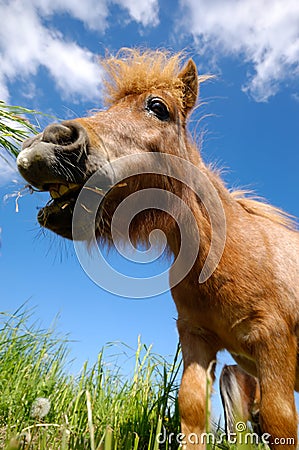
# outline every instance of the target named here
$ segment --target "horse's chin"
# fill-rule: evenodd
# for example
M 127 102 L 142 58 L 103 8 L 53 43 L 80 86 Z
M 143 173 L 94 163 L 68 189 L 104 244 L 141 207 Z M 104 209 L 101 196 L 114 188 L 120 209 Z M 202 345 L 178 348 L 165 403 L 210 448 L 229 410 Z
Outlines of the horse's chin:
M 39 210 L 37 217 L 39 224 L 44 227 L 65 238 L 73 240 L 72 229 L 72 225 L 73 213 L 75 206 L 76 201 L 79 194 L 80 190 L 77 191 L 72 193 L 72 195 L 50 200 L 44 207 Z
M 95 239 L 102 239 L 104 235 L 109 234 L 109 229 L 108 225 L 104 226 L 102 218 L 102 208 L 97 204 L 99 197 L 97 189 L 88 190 L 89 196 L 84 196 L 82 202 L 79 197 L 83 187 L 71 191 L 61 197 L 51 198 L 47 204 L 39 210 L 37 217 L 39 224 L 45 228 L 64 238 L 79 241 L 84 241 L 88 244 Z M 94 217 L 92 213 L 96 206 L 98 209 Z M 74 223 L 74 212 L 77 211 L 77 214 Z M 79 201 L 79 214 L 77 207 L 77 201 Z

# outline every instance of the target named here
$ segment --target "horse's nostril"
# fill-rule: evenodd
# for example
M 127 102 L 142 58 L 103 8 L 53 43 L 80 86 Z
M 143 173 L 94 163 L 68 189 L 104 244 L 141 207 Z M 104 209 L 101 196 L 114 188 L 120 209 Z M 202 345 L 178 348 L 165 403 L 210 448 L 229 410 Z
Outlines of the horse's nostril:
M 43 133 L 42 142 L 60 145 L 65 147 L 79 142 L 83 138 L 86 142 L 87 136 L 85 129 L 80 124 L 76 122 L 69 121 L 67 122 L 62 122 L 61 124 L 55 123 L 46 127 Z
M 43 133 L 42 141 L 47 143 L 51 143 L 63 146 L 67 146 L 74 143 L 78 140 L 79 136 L 82 131 L 82 127 L 74 122 L 69 123 L 65 122 L 65 124 L 53 124 L 46 127 Z

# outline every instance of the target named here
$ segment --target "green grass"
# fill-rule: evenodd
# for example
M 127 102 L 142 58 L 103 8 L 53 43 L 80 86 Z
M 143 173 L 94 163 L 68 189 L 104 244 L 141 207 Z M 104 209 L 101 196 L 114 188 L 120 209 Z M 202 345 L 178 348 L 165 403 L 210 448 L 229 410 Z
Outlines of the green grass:
M 17 157 L 22 143 L 25 139 L 37 133 L 35 126 L 28 121 L 27 116 L 42 115 L 39 112 L 22 107 L 9 105 L 2 101 L 0 101 L 0 149 L 3 148 L 10 156 Z M 5 158 L 3 153 L 0 153 L 0 157 Z
M 180 354 L 179 347 L 171 363 L 153 353 L 151 347 L 147 347 L 138 340 L 137 349 L 133 351 L 122 344 L 120 352 L 117 344 L 107 346 L 99 352 L 97 362 L 90 367 L 85 363 L 79 377 L 70 376 L 67 371 L 68 351 L 68 342 L 56 335 L 53 329 L 43 331 L 33 320 L 33 316 L 22 307 L 14 315 L 0 314 L 0 355 L 1 359 L 0 382 L 0 448 L 7 450 L 28 449 L 45 450 L 85 450 L 173 450 L 179 447 L 175 442 L 158 443 L 159 432 L 165 431 L 167 436 L 177 436 L 180 431 L 179 417 L 177 399 L 180 364 Z M 127 359 L 121 368 L 119 361 L 124 361 L 124 356 L 129 353 Z M 225 444 L 209 448 L 229 448 Z M 113 358 L 112 351 L 117 352 Z
M 32 320 L 31 314 L 21 309 L 11 316 L 1 313 L 0 348 L 1 363 L 0 378 L 0 448 L 11 449 L 22 448 L 26 449 L 89 449 L 93 450 L 130 449 L 158 450 L 156 436 L 164 425 L 168 432 L 179 433 L 179 419 L 177 405 L 177 384 L 176 375 L 179 369 L 179 350 L 171 364 L 155 354 L 139 341 L 134 355 L 135 363 L 131 376 L 125 376 L 116 362 L 117 358 L 105 364 L 103 353 L 109 349 L 100 350 L 97 362 L 90 368 L 86 362 L 78 378 L 68 375 L 66 370 L 67 354 L 67 341 L 56 337 L 53 330 L 41 330 Z M 48 399 L 52 405 L 46 417 L 33 416 L 32 406 L 37 398 Z

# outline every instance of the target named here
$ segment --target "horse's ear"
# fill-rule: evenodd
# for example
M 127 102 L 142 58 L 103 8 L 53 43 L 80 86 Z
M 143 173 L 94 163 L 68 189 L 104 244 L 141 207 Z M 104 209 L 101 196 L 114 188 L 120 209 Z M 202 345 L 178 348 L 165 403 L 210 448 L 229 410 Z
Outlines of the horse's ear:
M 191 109 L 195 106 L 198 94 L 199 85 L 198 78 L 198 74 L 196 66 L 193 60 L 191 58 L 179 74 L 178 77 L 182 80 L 183 84 L 183 98 L 184 114 L 187 115 Z

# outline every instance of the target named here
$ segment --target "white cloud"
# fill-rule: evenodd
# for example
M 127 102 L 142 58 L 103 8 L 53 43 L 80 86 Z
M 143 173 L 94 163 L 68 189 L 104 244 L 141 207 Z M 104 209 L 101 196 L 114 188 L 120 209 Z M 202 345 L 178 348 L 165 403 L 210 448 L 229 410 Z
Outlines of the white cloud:
M 118 5 L 127 9 L 130 15 L 136 22 L 140 22 L 144 26 L 149 26 L 147 25 L 156 26 L 159 22 L 159 16 L 158 18 L 159 9 L 158 0 L 114 0 L 114 3 L 118 4 Z
M 33 2 L 40 11 L 43 14 L 51 16 L 53 14 L 59 12 L 66 12 L 73 17 L 78 19 L 85 23 L 86 26 L 93 30 L 104 31 L 108 25 L 107 20 L 109 16 L 109 4 L 115 4 L 122 8 L 127 10 L 131 19 L 142 24 L 144 26 L 154 26 L 158 24 L 158 19 L 159 7 L 158 0 L 84 0 L 33 0 Z
M 94 55 L 89 51 L 80 47 L 72 42 L 66 42 L 53 37 L 49 44 L 49 40 L 45 43 L 43 56 L 41 55 L 40 61 L 48 70 L 53 78 L 63 97 L 71 95 L 80 94 L 88 99 L 94 99 L 99 97 L 100 67 Z
M 63 97 L 80 98 L 87 100 L 93 100 L 100 97 L 100 69 L 96 56 L 90 51 L 69 40 L 60 32 L 49 25 L 54 14 L 66 14 L 83 22 L 87 28 L 104 32 L 108 25 L 109 11 L 109 4 L 114 3 L 127 10 L 131 19 L 142 24 L 143 26 L 154 25 L 158 24 L 158 0 L 35 0 L 12 0 L 8 2 L 0 2 L 0 17 L 5 18 L 1 21 L 0 34 L 0 90 L 1 100 L 9 101 L 9 83 L 21 79 L 32 83 L 31 77 L 36 74 L 40 67 L 46 68 L 54 80 L 56 85 Z
M 51 16 L 56 13 L 67 13 L 72 17 L 80 20 L 89 28 L 94 30 L 103 31 L 106 29 L 109 12 L 107 0 L 56 0 L 32 0 L 31 4 L 33 4 L 39 15 L 46 16 Z
M 253 73 L 249 74 L 243 89 L 251 94 L 256 101 L 265 101 L 279 90 L 280 83 L 299 74 L 299 0 L 225 0 L 180 0 L 180 5 L 184 15 L 182 25 L 185 31 L 192 34 L 198 49 L 219 57 L 225 55 L 242 57 L 246 63 L 251 63 L 253 67 Z
M 6 5 L 0 5 L 0 16 L 6 18 L 2 22 L 0 30 L 0 48 L 1 52 L 0 81 L 2 81 L 0 89 L 4 96 L 4 100 L 8 101 L 8 83 L 20 79 L 25 80 L 36 74 L 39 67 L 43 66 L 49 71 L 64 97 L 68 97 L 76 95 L 86 99 L 96 98 L 99 93 L 100 71 L 96 58 L 91 52 L 78 46 L 73 42 L 67 42 L 59 32 L 46 28 L 33 5 L 24 8 L 23 2 L 14 1 Z
M 0 100 L 2 100 L 6 102 L 8 102 L 9 98 L 9 93 L 8 89 L 4 75 L 0 73 Z M 1 61 L 2 63 L 2 59 L 0 55 L 0 67 L 2 66 Z

